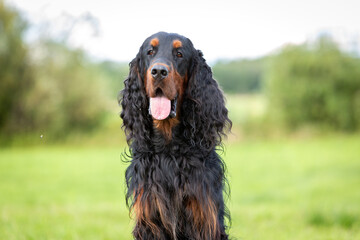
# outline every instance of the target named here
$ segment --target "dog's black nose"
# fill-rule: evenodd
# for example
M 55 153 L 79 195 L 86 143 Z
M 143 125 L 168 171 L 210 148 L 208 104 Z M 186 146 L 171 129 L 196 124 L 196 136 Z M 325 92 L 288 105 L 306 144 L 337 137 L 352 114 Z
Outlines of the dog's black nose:
M 154 79 L 159 80 L 161 80 L 168 76 L 168 70 L 166 66 L 158 64 L 157 64 L 153 66 L 151 70 L 151 75 L 152 75 Z

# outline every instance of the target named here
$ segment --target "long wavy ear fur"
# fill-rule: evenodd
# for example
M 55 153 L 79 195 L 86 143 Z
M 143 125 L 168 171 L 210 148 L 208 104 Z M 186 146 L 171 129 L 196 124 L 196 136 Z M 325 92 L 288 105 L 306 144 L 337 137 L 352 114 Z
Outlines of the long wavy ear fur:
M 185 129 L 184 134 L 191 139 L 193 145 L 200 147 L 205 150 L 210 150 L 217 146 L 221 145 L 222 137 L 226 136 L 226 132 L 231 129 L 232 123 L 228 116 L 228 111 L 225 106 L 225 101 L 223 93 L 216 82 L 213 78 L 211 69 L 207 64 L 203 56 L 202 52 L 197 50 L 195 56 L 192 61 L 192 66 L 190 72 L 191 76 L 190 77 L 185 99 L 183 105 L 184 119 Z
M 130 66 L 130 70 L 129 74 L 127 78 L 124 82 L 124 89 L 120 92 L 118 100 L 120 105 L 122 106 L 122 110 L 120 115 L 123 120 L 123 126 L 127 139 L 129 147 L 133 141 L 140 141 L 139 147 L 140 146 L 149 139 L 150 134 L 147 132 L 152 130 L 151 123 L 151 119 L 149 118 L 147 106 L 148 106 L 148 100 L 145 94 L 144 85 L 141 72 L 141 62 L 140 53 L 138 53 L 136 58 L 131 61 Z

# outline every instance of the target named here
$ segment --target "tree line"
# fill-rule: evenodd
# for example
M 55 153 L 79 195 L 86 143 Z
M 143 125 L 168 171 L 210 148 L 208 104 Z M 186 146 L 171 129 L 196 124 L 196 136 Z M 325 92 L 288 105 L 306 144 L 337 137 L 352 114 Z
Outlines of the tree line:
M 28 24 L 17 10 L 9 7 L 0 0 L 0 131 L 3 138 L 20 133 L 42 130 L 58 137 L 72 131 L 89 131 L 100 126 L 104 121 L 112 105 L 116 105 L 116 94 L 122 87 L 122 82 L 128 74 L 128 65 L 109 61 L 97 62 L 90 59 L 83 50 L 69 48 L 65 43 L 48 38 L 41 39 L 30 44 L 23 41 Z M 213 67 L 213 73 L 226 93 L 237 94 L 257 93 L 266 95 L 269 103 L 269 115 L 291 129 L 308 124 L 323 125 L 335 130 L 354 131 L 360 128 L 360 59 L 343 51 L 331 39 L 324 37 L 315 41 L 297 45 L 290 45 L 281 49 L 275 54 L 261 58 L 250 60 L 218 61 Z

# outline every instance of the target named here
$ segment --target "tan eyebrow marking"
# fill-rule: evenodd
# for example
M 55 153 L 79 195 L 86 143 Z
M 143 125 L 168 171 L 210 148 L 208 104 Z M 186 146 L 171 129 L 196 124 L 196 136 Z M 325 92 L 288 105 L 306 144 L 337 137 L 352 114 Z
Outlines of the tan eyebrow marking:
M 153 47 L 157 47 L 159 44 L 159 39 L 157 38 L 153 38 L 150 42 L 150 43 Z
M 174 48 L 178 48 L 182 47 L 182 42 L 181 41 L 177 39 L 178 40 L 174 40 L 173 42 L 173 46 Z

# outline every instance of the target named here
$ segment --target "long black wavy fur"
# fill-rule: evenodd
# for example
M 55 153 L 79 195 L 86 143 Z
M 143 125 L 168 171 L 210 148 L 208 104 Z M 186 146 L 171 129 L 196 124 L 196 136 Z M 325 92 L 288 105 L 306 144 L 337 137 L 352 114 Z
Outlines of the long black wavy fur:
M 179 239 L 228 239 L 227 226 L 230 222 L 230 217 L 224 202 L 224 197 L 229 193 L 225 176 L 226 169 L 223 161 L 216 151 L 222 149 L 221 141 L 231 127 L 222 91 L 212 76 L 212 71 L 205 61 L 201 52 L 193 49 L 191 65 L 188 71 L 189 79 L 181 107 L 180 123 L 173 128 L 171 141 L 166 140 L 161 133 L 153 125 L 152 119 L 148 112 L 149 102 L 145 92 L 144 81 L 144 68 L 140 53 L 130 62 L 130 72 L 128 77 L 124 82 L 125 88 L 120 92 L 119 103 L 122 107 L 121 117 L 129 148 L 127 156 L 130 164 L 126 171 L 127 195 L 126 193 L 127 206 L 136 214 L 136 224 L 133 231 L 134 239 Z

